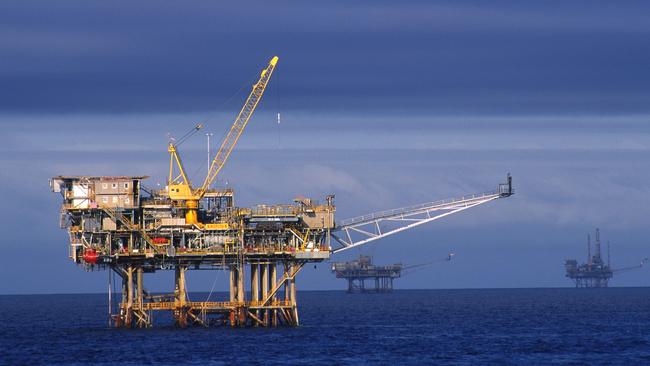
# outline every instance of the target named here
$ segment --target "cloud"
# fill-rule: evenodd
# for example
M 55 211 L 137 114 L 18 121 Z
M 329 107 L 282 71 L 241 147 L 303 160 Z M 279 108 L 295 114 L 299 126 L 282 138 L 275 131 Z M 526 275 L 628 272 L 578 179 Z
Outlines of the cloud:
M 275 112 L 262 108 L 252 119 L 238 145 L 236 150 L 275 149 L 310 149 L 397 150 L 386 154 L 387 159 L 408 159 L 408 155 L 398 152 L 405 150 L 440 151 L 451 159 L 476 151 L 515 151 L 519 154 L 544 150 L 559 153 L 563 151 L 597 151 L 642 152 L 650 150 L 650 126 L 647 122 L 649 115 L 615 116 L 529 116 L 438 116 L 416 115 L 406 119 L 398 115 L 380 115 L 370 112 L 366 115 L 325 113 L 307 113 L 289 112 L 283 115 L 283 122 L 278 127 Z M 212 145 L 215 150 L 236 114 L 234 109 L 231 113 L 204 114 L 120 114 L 14 115 L 10 114 L 0 115 L 0 121 L 4 134 L 4 143 L 0 150 L 16 152 L 43 151 L 65 153 L 157 154 L 165 151 L 169 133 L 178 137 L 200 121 L 206 126 L 180 148 L 182 152 L 202 157 L 206 148 L 205 132 L 213 133 Z
M 625 243 L 620 255 L 632 258 L 647 236 L 645 219 L 650 213 L 647 161 L 650 157 L 650 73 L 648 5 L 644 3 L 575 2 L 556 4 L 497 1 L 487 6 L 477 2 L 414 2 L 403 4 L 385 1 L 319 3 L 273 2 L 163 4 L 148 2 L 111 4 L 65 1 L 45 6 L 40 2 L 11 1 L 0 4 L 0 126 L 2 130 L 0 182 L 6 199 L 0 219 L 7 228 L 35 227 L 39 230 L 8 230 L 0 243 L 3 248 L 31 255 L 4 257 L 0 270 L 14 271 L 29 267 L 33 260 L 44 260 L 55 253 L 65 262 L 66 233 L 57 228 L 59 198 L 49 191 L 46 180 L 57 174 L 108 175 L 150 175 L 149 186 L 165 180 L 167 132 L 179 136 L 196 123 L 206 121 L 206 128 L 180 148 L 188 169 L 198 181 L 205 170 L 205 132 L 213 132 L 217 142 L 232 121 L 258 73 L 272 55 L 280 55 L 280 64 L 257 112 L 217 184 L 235 187 L 238 205 L 246 207 L 261 203 L 286 203 L 299 194 L 319 199 L 334 192 L 338 218 L 491 190 L 511 171 L 517 194 L 387 240 L 381 252 L 389 259 L 420 255 L 442 243 L 463 248 L 479 267 L 460 266 L 456 286 L 550 284 L 543 269 L 558 266 L 574 238 L 599 225 Z M 58 289 L 68 289 L 80 274 L 74 271 L 60 274 Z M 496 262 L 502 267 L 496 275 L 475 280 L 470 273 L 487 273 Z M 533 275 L 520 267 L 531 258 L 541 258 Z M 48 290 L 26 281 L 35 292 Z M 277 125 L 276 112 L 282 112 L 282 125 Z M 28 291 L 4 286 L 1 291 Z M 327 280 L 316 278 L 312 289 Z
M 321 111 L 367 111 L 398 112 L 407 118 L 422 111 L 434 114 L 525 114 L 533 112 L 558 113 L 648 113 L 648 80 L 646 68 L 650 54 L 645 46 L 648 33 L 647 5 L 636 3 L 613 6 L 606 2 L 522 5 L 511 1 L 492 2 L 489 7 L 477 2 L 443 3 L 414 2 L 396 5 L 392 2 L 332 3 L 325 5 L 292 2 L 219 4 L 202 0 L 188 4 L 124 3 L 120 6 L 66 0 L 47 7 L 48 18 L 38 16 L 43 4 L 5 1 L 0 17 L 0 82 L 9 86 L 0 90 L 0 111 L 28 113 L 104 112 L 115 113 L 203 112 L 222 108 L 221 103 L 253 78 L 273 54 L 280 54 L 280 63 L 265 100 L 286 110 Z
M 403 149 L 360 148 L 337 141 L 341 129 L 324 129 L 314 134 L 338 147 L 253 148 L 255 143 L 263 140 L 266 129 L 261 129 L 248 139 L 248 148 L 237 149 L 220 176 L 219 185 L 227 183 L 236 190 L 236 205 L 247 207 L 257 204 L 289 203 L 297 194 L 322 200 L 326 194 L 336 193 L 337 218 L 341 219 L 371 212 L 492 190 L 510 171 L 514 177 L 516 196 L 488 204 L 387 239 L 363 250 L 376 250 L 379 262 L 418 261 L 417 255 L 441 255 L 448 250 L 459 250 L 466 261 L 450 280 L 441 285 L 449 287 L 563 285 L 561 272 L 555 282 L 519 266 L 531 257 L 541 258 L 538 267 L 557 268 L 564 257 L 581 250 L 583 234 L 597 225 L 606 230 L 613 241 L 621 243 L 616 255 L 621 263 L 636 261 L 646 236 L 646 219 L 650 214 L 647 163 L 650 153 L 646 148 L 622 149 L 628 129 L 611 128 L 607 137 L 620 143 L 607 143 L 588 149 L 565 149 L 554 143 L 543 149 L 493 149 L 486 145 L 471 146 L 494 132 L 487 128 L 472 128 L 472 123 L 466 122 L 460 126 L 443 123 L 442 132 L 471 136 L 462 140 L 461 149 L 418 149 L 406 148 L 419 131 L 413 127 L 411 135 L 395 135 L 393 143 L 403 143 Z M 44 118 L 58 123 L 21 124 L 17 122 L 4 129 L 11 144 L 5 145 L 0 158 L 0 180 L 5 197 L 0 219 L 7 228 L 0 245 L 5 250 L 32 254 L 28 256 L 4 256 L 0 270 L 11 271 L 28 266 L 35 260 L 47 261 L 52 268 L 66 268 L 55 281 L 30 283 L 26 279 L 20 288 L 8 284 L 0 290 L 6 292 L 79 291 L 99 291 L 105 278 L 88 278 L 66 260 L 66 233 L 58 228 L 60 197 L 50 192 L 46 181 L 56 174 L 151 174 L 147 184 L 152 186 L 165 177 L 168 162 L 163 141 L 159 145 L 151 135 L 165 129 L 147 121 L 129 131 L 128 126 L 144 117 L 125 119 L 97 129 L 102 133 L 116 132 L 92 142 L 96 127 L 111 119 L 106 117 L 70 119 L 68 124 L 54 116 Z M 563 120 L 554 122 L 567 128 L 549 129 L 545 123 L 532 123 L 525 131 L 532 136 L 569 133 L 578 140 L 581 134 L 599 136 L 600 128 L 590 129 L 588 122 Z M 201 164 L 205 159 L 204 139 L 199 137 L 182 152 L 187 167 L 196 179 L 202 177 Z M 125 145 L 113 142 L 124 131 L 128 131 L 145 146 L 146 150 L 124 149 Z M 305 278 L 305 286 L 314 289 L 337 285 L 325 275 Z M 65 134 L 98 146 L 87 151 L 83 144 L 66 148 Z M 480 261 L 504 262 L 497 271 L 481 267 Z M 429 281 L 405 280 L 403 286 L 430 287 Z M 366 141 L 387 133 L 378 129 L 367 133 Z M 151 120 L 175 122 L 176 116 L 153 116 Z M 625 120 L 622 126 L 644 130 L 633 120 Z M 70 287 L 80 275 L 88 282 L 81 287 Z M 210 287 L 211 279 L 193 285 L 196 290 Z M 163 289 L 169 284 L 155 278 L 153 286 Z M 425 133 L 436 132 L 435 125 L 424 125 Z M 480 278 L 470 274 L 480 270 L 490 274 Z M 31 231 L 18 230 L 26 225 L 39 228 Z M 509 122 L 498 127 L 509 130 Z M 370 122 L 354 120 L 362 125 Z

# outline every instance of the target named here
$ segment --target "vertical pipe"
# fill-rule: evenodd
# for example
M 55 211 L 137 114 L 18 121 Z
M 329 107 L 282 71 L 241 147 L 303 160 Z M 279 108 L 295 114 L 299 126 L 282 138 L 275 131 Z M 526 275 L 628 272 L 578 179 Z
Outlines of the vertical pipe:
M 245 287 L 244 282 L 245 278 L 244 273 L 245 264 L 242 262 L 243 263 L 239 263 L 237 273 L 237 301 L 241 303 L 245 302 Z
M 269 265 L 270 267 L 270 283 L 269 287 L 270 291 L 274 290 L 277 284 L 277 272 L 276 263 L 274 262 Z M 277 326 L 277 310 L 275 307 L 272 311 L 271 317 L 271 321 L 273 326 Z M 274 303 L 276 302 L 277 296 L 276 297 L 277 291 L 273 296 L 271 301 Z
M 134 295 L 133 286 L 133 269 L 130 265 L 127 270 L 127 304 L 130 309 L 133 304 L 133 293 Z
M 284 299 L 287 303 L 290 299 L 289 284 L 288 280 L 284 282 Z M 283 269 L 285 277 L 286 275 L 287 277 L 289 272 L 288 268 L 288 265 L 285 261 L 283 264 Z
M 295 274 L 291 280 L 290 286 L 291 296 L 291 297 L 295 326 L 299 326 L 299 321 L 297 307 L 297 296 Z M 291 272 L 293 275 L 296 270 L 295 265 L 296 264 L 292 264 L 291 268 L 293 268 Z
M 251 263 L 250 267 L 251 269 L 251 301 L 255 302 L 260 300 L 259 299 L 259 275 L 258 268 L 259 270 L 259 265 L 255 263 Z
M 122 277 L 122 301 L 120 305 L 120 322 L 122 327 L 126 327 L 126 314 L 128 310 L 128 288 L 127 284 L 128 280 L 128 269 L 124 269 L 124 274 Z
M 268 264 L 260 264 L 261 273 L 261 277 L 262 299 L 266 301 L 269 291 L 269 271 Z M 266 327 L 268 325 L 269 315 L 268 310 L 263 310 L 263 321 Z
M 186 268 L 181 266 L 180 270 L 179 274 L 180 274 L 179 280 L 180 288 L 180 300 L 181 304 L 185 304 L 187 300 L 186 280 L 185 276 Z
M 236 271 L 234 266 L 230 266 L 230 302 L 234 302 L 236 297 L 236 290 L 235 286 L 236 282 Z
M 175 302 L 179 303 L 181 289 L 180 288 L 180 268 L 176 266 L 174 273 L 174 288 Z
M 601 246 L 600 237 L 599 228 L 596 228 L 596 232 L 595 249 L 595 257 L 598 260 L 599 264 L 602 264 L 601 253 Z
M 125 318 L 125 326 L 130 327 L 132 326 L 132 319 L 133 297 L 134 292 L 133 289 L 133 269 L 131 265 L 127 269 L 127 279 L 126 283 L 127 291 L 127 302 Z
M 136 301 L 139 317 L 138 322 L 138 326 L 142 327 L 146 327 L 151 325 L 151 320 L 150 316 L 145 313 L 144 308 L 144 287 L 143 278 L 144 270 L 140 265 L 136 270 Z
M 607 241 L 607 266 L 611 268 L 611 256 L 610 247 L 610 243 L 611 242 Z
M 253 306 L 257 306 L 256 302 L 259 302 L 260 295 L 259 288 L 260 283 L 259 274 L 259 263 L 251 263 L 250 268 L 251 266 L 251 301 L 253 302 Z M 259 318 L 260 314 L 257 309 L 254 314 Z M 259 326 L 257 322 L 254 322 L 255 326 Z
M 233 303 L 236 301 L 237 293 L 237 269 L 236 265 L 230 265 L 230 302 Z M 236 324 L 236 320 L 237 310 L 231 310 L 229 316 L 229 322 L 231 327 L 234 327 Z
M 271 291 L 276 287 L 277 283 L 277 270 L 276 265 L 275 263 L 271 263 L 270 265 L 269 263 L 269 279 L 270 277 L 269 291 Z M 272 298 L 272 302 L 276 300 L 276 294 L 274 294 Z
M 143 306 L 143 291 L 144 293 L 143 286 L 143 268 L 138 266 L 137 271 L 137 276 L 136 297 L 136 301 L 140 310 L 142 310 Z
M 111 319 L 112 317 L 112 269 L 109 268 L 108 273 L 108 326 L 111 327 L 112 323 Z
M 591 251 L 590 238 L 590 234 L 588 234 L 587 237 L 587 247 L 588 251 L 587 252 L 588 256 L 587 260 L 588 260 L 587 262 L 590 267 L 592 259 L 591 256 Z
M 186 281 L 185 277 L 186 267 L 178 265 L 175 270 L 176 292 L 176 303 L 177 325 L 181 327 L 187 327 L 187 310 L 185 306 L 187 299 Z

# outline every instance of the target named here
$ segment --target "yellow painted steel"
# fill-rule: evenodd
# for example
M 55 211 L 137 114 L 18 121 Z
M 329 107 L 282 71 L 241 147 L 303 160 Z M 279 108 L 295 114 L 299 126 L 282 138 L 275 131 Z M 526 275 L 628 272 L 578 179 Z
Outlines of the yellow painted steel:
M 307 231 L 306 231 L 304 236 L 302 240 L 301 250 L 303 250 L 305 249 L 307 245 L 310 232 L 310 228 L 307 228 Z
M 278 61 L 278 57 L 276 56 L 271 59 L 266 69 L 262 70 L 259 80 L 254 85 L 252 90 L 211 163 L 209 171 L 201 187 L 197 189 L 193 189 L 191 183 L 186 176 L 184 168 L 178 152 L 174 144 L 170 143 L 167 150 L 170 154 L 170 165 L 168 185 L 167 191 L 170 199 L 177 201 L 184 201 L 186 210 L 185 219 L 188 224 L 199 224 L 198 220 L 197 211 L 199 205 L 199 201 L 204 195 L 223 167 L 232 152 L 252 115 L 261 99 L 272 74 Z M 174 178 L 173 173 L 174 161 L 180 172 L 178 177 Z M 177 183 L 178 178 L 182 178 L 182 181 Z
M 228 230 L 230 229 L 230 225 L 227 223 L 209 223 L 204 225 L 204 229 L 207 230 L 219 230 L 223 231 Z
M 198 217 L 197 213 L 199 204 L 197 200 L 187 200 L 186 203 L 186 213 L 185 220 L 187 224 L 197 224 L 198 222 Z
M 168 151 L 170 155 L 170 163 L 169 170 L 168 187 L 167 187 L 170 198 L 177 200 L 182 200 L 193 199 L 194 197 L 192 193 L 191 184 L 185 172 L 184 166 L 176 147 L 171 141 L 168 146 Z M 179 171 L 179 176 L 175 177 L 174 178 L 174 161 Z M 197 125 L 195 129 L 200 129 L 202 125 Z M 180 177 L 182 178 L 182 182 L 176 183 Z
M 212 162 L 208 173 L 201 187 L 195 192 L 198 196 L 202 196 L 209 187 L 225 164 L 227 160 L 237 143 L 243 131 L 261 99 L 272 74 L 278 61 L 278 57 L 276 55 L 269 63 L 268 67 L 261 72 L 260 78 L 253 88 L 231 128 L 226 136 Z

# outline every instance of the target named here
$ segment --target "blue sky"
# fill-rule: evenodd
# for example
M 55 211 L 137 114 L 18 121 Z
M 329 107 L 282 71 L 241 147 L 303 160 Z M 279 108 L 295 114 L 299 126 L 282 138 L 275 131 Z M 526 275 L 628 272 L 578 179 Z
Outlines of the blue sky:
M 398 281 L 398 288 L 510 287 L 569 286 L 562 269 L 564 258 L 584 259 L 586 233 L 599 226 L 605 240 L 611 240 L 613 266 L 631 266 L 650 254 L 648 247 L 650 127 L 650 46 L 650 6 L 643 2 L 489 2 L 454 1 L 444 2 L 246 2 L 224 5 L 206 1 L 175 4 L 116 2 L 110 3 L 8 1 L 0 5 L 0 65 L 1 185 L 5 194 L 0 275 L 20 279 L 0 281 L 0 293 L 99 292 L 105 289 L 106 272 L 87 274 L 67 260 L 67 234 L 58 228 L 59 197 L 48 191 L 47 178 L 60 174 L 147 174 L 151 185 L 164 181 L 167 157 L 165 147 L 168 133 L 179 135 L 200 121 L 219 138 L 231 123 L 253 79 L 272 55 L 279 55 L 280 63 L 265 97 L 219 182 L 236 188 L 238 205 L 289 202 L 298 193 L 318 198 L 335 192 L 339 218 L 492 189 L 510 172 L 515 176 L 516 195 L 347 253 L 336 259 L 346 260 L 360 254 L 373 254 L 378 262 L 415 263 L 457 252 L 454 262 L 433 266 Z M 306 270 L 299 283 L 302 289 L 343 289 L 323 264 Z M 183 146 L 185 159 L 197 180 L 205 168 L 205 136 L 200 134 Z M 630 286 L 649 285 L 648 268 L 616 277 L 612 284 Z M 190 274 L 190 290 L 209 289 L 215 274 Z M 170 275 L 147 278 L 152 289 L 171 289 Z M 283 114 L 278 128 L 276 113 Z

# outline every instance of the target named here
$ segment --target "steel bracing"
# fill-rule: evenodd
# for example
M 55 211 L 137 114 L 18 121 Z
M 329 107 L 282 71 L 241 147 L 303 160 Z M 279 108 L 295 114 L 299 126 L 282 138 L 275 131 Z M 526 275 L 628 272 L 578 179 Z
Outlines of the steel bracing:
M 499 188 L 495 191 L 478 194 L 412 206 L 373 213 L 344 220 L 338 223 L 331 235 L 340 246 L 332 249 L 332 253 L 336 253 L 363 245 L 376 240 L 428 223 L 442 218 L 513 194 L 511 177 L 508 175 L 508 183 L 499 185 Z
M 60 193 L 63 199 L 60 226 L 68 231 L 70 239 L 70 259 L 88 269 L 109 269 L 109 311 L 111 324 L 124 328 L 153 326 L 153 311 L 171 311 L 177 326 L 220 324 L 234 326 L 299 326 L 296 290 L 296 277 L 305 264 L 326 261 L 334 253 L 364 244 L 512 194 L 511 177 L 494 192 L 386 211 L 347 220 L 336 225 L 334 195 L 327 195 L 323 203 L 299 196 L 291 204 L 259 205 L 248 208 L 235 206 L 233 189 L 215 189 L 210 187 L 231 154 L 262 97 L 278 61 L 274 56 L 262 72 L 210 165 L 208 174 L 200 187 L 194 187 L 188 178 L 178 147 L 203 127 L 198 124 L 178 140 L 170 139 L 167 149 L 169 156 L 169 175 L 166 187 L 159 190 L 146 189 L 141 183 L 147 176 L 55 176 L 50 181 L 53 192 Z M 191 301 L 188 295 L 186 276 L 187 270 L 225 270 L 229 272 L 229 298 L 222 301 Z M 144 289 L 144 273 L 174 270 L 174 293 L 151 295 Z M 122 279 L 121 302 L 113 307 L 112 287 L 114 274 Z M 250 271 L 248 291 L 245 281 L 247 267 Z M 332 237 L 339 246 L 332 249 Z

